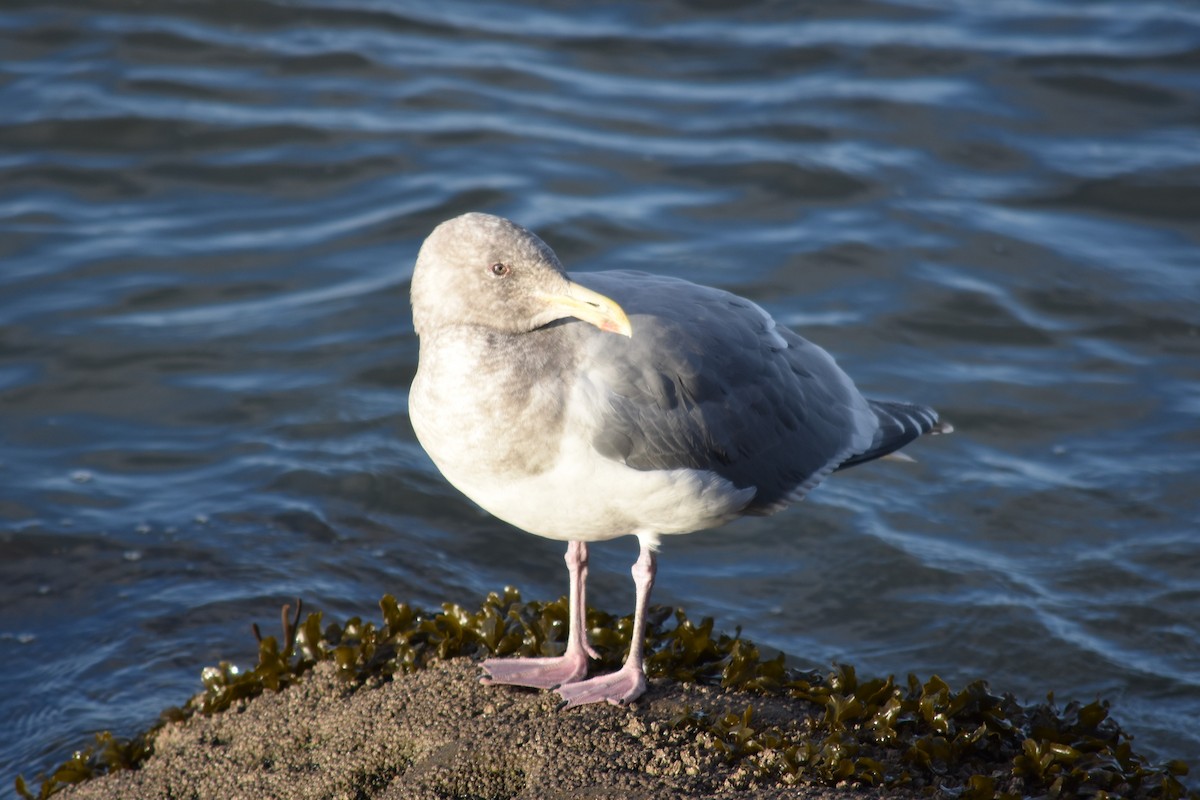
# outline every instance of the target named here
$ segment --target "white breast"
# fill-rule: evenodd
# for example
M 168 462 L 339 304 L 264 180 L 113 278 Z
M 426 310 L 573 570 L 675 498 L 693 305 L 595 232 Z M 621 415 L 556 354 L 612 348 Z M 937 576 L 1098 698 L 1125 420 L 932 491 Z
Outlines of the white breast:
M 498 404 L 493 383 L 480 378 L 486 359 L 474 342 L 450 339 L 437 342 L 436 357 L 422 351 L 419 370 L 410 393 L 410 418 L 419 441 L 448 481 L 489 513 L 525 531 L 553 539 L 597 541 L 634 533 L 652 542 L 659 534 L 683 533 L 715 526 L 735 517 L 754 495 L 754 488 L 739 489 L 715 473 L 692 469 L 640 471 L 599 455 L 591 445 L 592 422 L 577 415 L 583 403 L 569 387 L 555 387 L 539 398 L 536 383 L 521 404 Z M 538 406 L 550 401 L 562 406 L 558 430 L 539 429 L 535 421 L 545 419 Z

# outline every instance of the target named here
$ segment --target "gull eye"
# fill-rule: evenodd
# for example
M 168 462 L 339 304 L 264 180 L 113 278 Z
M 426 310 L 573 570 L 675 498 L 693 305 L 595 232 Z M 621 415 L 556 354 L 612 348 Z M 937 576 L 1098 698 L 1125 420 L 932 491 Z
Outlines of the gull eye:
M 503 277 L 507 275 L 511 272 L 511 268 L 507 265 L 498 261 L 489 267 L 491 274 L 497 277 Z

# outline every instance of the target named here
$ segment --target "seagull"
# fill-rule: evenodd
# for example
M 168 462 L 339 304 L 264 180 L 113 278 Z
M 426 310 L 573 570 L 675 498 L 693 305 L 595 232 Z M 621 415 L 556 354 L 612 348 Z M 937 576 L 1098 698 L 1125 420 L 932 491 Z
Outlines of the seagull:
M 529 533 L 567 542 L 569 626 L 565 653 L 551 658 L 492 658 L 483 662 L 484 682 L 556 690 L 567 707 L 599 702 L 630 704 L 646 691 L 643 651 L 648 603 L 655 579 L 660 538 L 719 526 L 743 515 L 769 515 L 799 500 L 831 472 L 892 454 L 922 435 L 952 431 L 933 409 L 914 404 L 866 399 L 826 351 L 779 324 L 758 305 L 734 294 L 671 277 L 626 270 L 579 274 L 571 281 L 553 250 L 532 232 L 502 217 L 469 212 L 437 225 L 419 250 L 411 283 L 412 322 L 419 339 L 419 366 L 409 396 L 410 421 L 421 444 L 447 481 L 489 513 Z M 633 634 L 627 657 L 618 671 L 588 678 L 588 660 L 598 656 L 588 643 L 584 613 L 589 543 L 636 535 L 641 549 L 631 571 L 636 591 Z

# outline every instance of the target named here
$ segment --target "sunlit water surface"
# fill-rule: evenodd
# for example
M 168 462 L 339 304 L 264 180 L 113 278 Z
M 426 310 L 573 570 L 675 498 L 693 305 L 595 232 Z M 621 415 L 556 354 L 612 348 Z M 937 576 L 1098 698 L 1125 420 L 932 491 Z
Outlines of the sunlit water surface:
M 406 288 L 417 246 L 436 222 L 472 208 L 505 214 L 540 232 L 573 270 L 631 267 L 685 277 L 745 294 L 834 353 L 867 393 L 935 404 L 959 432 L 912 447 L 919 464 L 875 464 L 839 474 L 791 512 L 665 542 L 656 596 L 816 667 L 846 660 L 863 672 L 937 674 L 958 684 L 980 677 L 1027 700 L 1108 698 L 1139 750 L 1200 765 L 1200 326 L 1200 10 L 1192 3 L 768 3 L 529 4 L 340 2 L 161 4 L 8 0 L 0 11 L 0 724 L 0 782 L 56 764 L 101 728 L 131 735 L 198 690 L 200 668 L 223 659 L 252 663 L 251 621 L 273 626 L 279 604 L 296 596 L 330 614 L 375 616 L 383 592 L 429 606 L 448 600 L 471 604 L 508 583 L 546 600 L 566 591 L 560 544 L 524 535 L 484 515 L 444 483 L 413 439 L 405 404 L 417 357 Z M 593 548 L 593 602 L 613 612 L 631 608 L 633 539 Z

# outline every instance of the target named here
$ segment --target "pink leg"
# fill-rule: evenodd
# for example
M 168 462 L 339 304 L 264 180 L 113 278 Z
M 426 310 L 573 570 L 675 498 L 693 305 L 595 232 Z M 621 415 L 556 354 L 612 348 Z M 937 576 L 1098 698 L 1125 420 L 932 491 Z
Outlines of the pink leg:
M 570 624 L 568 635 L 568 648 L 574 636 L 590 658 L 600 660 L 600 655 L 593 649 L 588 641 L 586 615 L 586 584 L 588 572 L 588 551 L 586 543 L 578 541 L 578 553 L 576 557 L 578 564 L 578 579 L 571 575 L 572 592 L 577 583 L 578 589 L 578 596 L 577 601 L 572 603 L 569 595 Z M 568 562 L 569 574 L 571 569 L 571 545 L 568 544 L 568 553 L 565 557 Z
M 569 707 L 603 701 L 616 705 L 623 705 L 635 700 L 643 694 L 647 685 L 643 667 L 646 612 L 656 572 L 656 554 L 644 543 L 638 559 L 631 569 L 636 589 L 636 599 L 633 632 L 628 656 L 622 668 L 616 672 L 561 686 L 556 690 L 563 698 L 565 707 Z
M 586 542 L 570 541 L 565 557 L 569 575 L 569 600 L 568 638 L 565 652 L 562 656 L 545 658 L 495 658 L 485 660 L 482 665 L 487 675 L 481 679 L 483 683 L 527 686 L 535 688 L 551 689 L 580 680 L 586 676 L 589 656 L 599 658 L 587 642 L 585 594 L 588 556 Z

